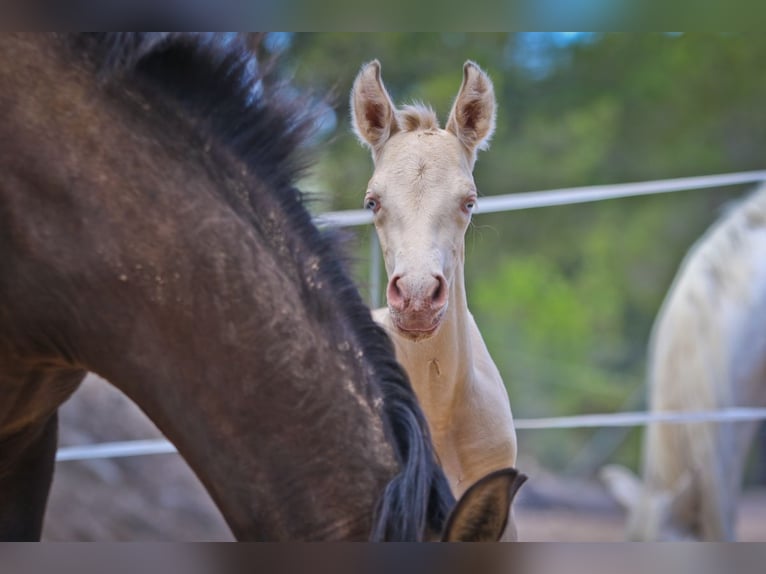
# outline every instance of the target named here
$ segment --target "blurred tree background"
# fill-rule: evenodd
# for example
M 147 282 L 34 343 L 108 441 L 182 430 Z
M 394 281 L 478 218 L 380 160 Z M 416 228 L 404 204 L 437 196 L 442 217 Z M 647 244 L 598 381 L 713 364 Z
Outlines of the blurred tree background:
M 631 34 L 534 33 L 460 34 L 269 34 L 265 47 L 282 54 L 281 64 L 298 85 L 322 96 L 333 94 L 321 124 L 317 163 L 303 187 L 316 194 L 315 210 L 359 209 L 372 168 L 371 158 L 351 134 L 347 96 L 360 65 L 374 58 L 381 60 L 385 84 L 397 105 L 419 99 L 434 106 L 443 123 L 461 82 L 463 61 L 473 59 L 493 78 L 498 102 L 497 129 L 490 150 L 481 153 L 474 174 L 481 196 L 584 185 L 605 184 L 763 169 L 766 140 L 766 35 L 697 33 Z M 507 385 L 515 418 L 635 410 L 645 407 L 644 376 L 647 339 L 656 313 L 685 252 L 720 213 L 724 204 L 748 191 L 740 186 L 481 216 L 481 200 L 466 242 L 468 302 Z M 640 429 L 519 431 L 520 452 L 557 472 L 590 474 L 607 460 L 637 465 Z M 354 242 L 358 283 L 365 288 L 369 272 L 368 229 L 356 228 Z

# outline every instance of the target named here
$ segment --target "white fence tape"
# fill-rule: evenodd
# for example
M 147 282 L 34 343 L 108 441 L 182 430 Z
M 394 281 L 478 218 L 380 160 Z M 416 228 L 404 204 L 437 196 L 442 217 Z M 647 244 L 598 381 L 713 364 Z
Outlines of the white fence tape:
M 60 447 L 55 455 L 58 462 L 107 458 L 117 458 L 158 454 L 178 453 L 176 447 L 164 439 L 151 439 L 147 440 L 139 440 L 101 443 L 97 444 Z
M 582 203 L 637 196 L 751 183 L 766 181 L 766 171 L 751 171 L 726 174 L 680 178 L 621 184 L 578 187 L 492 196 L 483 196 L 478 199 L 476 214 L 499 212 Z M 318 225 L 341 227 L 364 225 L 372 222 L 372 214 L 366 210 L 349 210 L 337 212 L 328 212 L 315 217 Z
M 562 429 L 604 427 L 640 426 L 652 423 L 670 423 L 739 422 L 766 420 L 766 408 L 730 408 L 711 411 L 690 411 L 642 412 L 628 412 L 609 414 L 595 414 L 555 417 L 520 419 L 515 421 L 516 428 L 520 430 L 543 429 Z
M 558 417 L 519 419 L 515 421 L 516 430 L 564 429 L 606 427 L 640 426 L 651 423 L 668 423 L 672 424 L 714 422 L 742 422 L 766 420 L 766 408 L 730 408 L 716 411 L 672 412 L 651 413 L 641 412 L 631 412 L 608 414 L 594 414 Z M 55 459 L 60 462 L 104 458 L 113 458 L 160 454 L 176 453 L 177 451 L 171 443 L 163 439 L 103 443 L 95 445 L 67 446 L 59 448 Z

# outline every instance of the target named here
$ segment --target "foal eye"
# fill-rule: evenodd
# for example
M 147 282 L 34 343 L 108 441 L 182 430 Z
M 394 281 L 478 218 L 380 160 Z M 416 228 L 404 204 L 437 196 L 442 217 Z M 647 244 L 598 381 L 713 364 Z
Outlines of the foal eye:
M 470 213 L 471 211 L 475 209 L 476 205 L 476 200 L 474 199 L 469 199 L 464 202 L 463 207 L 465 211 Z
M 365 199 L 364 205 L 365 209 L 375 212 L 379 209 L 379 201 L 371 197 L 369 197 Z

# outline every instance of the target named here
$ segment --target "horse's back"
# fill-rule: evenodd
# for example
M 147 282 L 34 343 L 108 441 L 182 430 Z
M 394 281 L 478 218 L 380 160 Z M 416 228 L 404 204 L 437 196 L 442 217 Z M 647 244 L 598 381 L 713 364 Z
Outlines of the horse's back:
M 657 319 L 650 343 L 650 378 L 653 405 L 659 408 L 679 408 L 692 402 L 700 407 L 732 406 L 740 402 L 763 401 L 766 397 L 766 381 L 762 377 L 766 363 L 766 287 L 766 186 L 736 205 L 695 244 L 685 259 Z M 754 387 L 760 378 L 761 393 Z
M 706 411 L 739 406 L 766 406 L 766 282 L 766 186 L 735 205 L 697 241 L 685 258 L 660 312 L 651 336 L 648 369 L 650 409 L 657 411 L 670 410 Z M 709 539 L 727 539 L 733 537 L 736 500 L 745 460 L 757 423 L 745 423 L 699 423 L 692 425 L 653 424 L 649 426 L 644 453 L 645 478 L 655 487 L 670 487 L 687 471 L 692 471 L 703 537 Z

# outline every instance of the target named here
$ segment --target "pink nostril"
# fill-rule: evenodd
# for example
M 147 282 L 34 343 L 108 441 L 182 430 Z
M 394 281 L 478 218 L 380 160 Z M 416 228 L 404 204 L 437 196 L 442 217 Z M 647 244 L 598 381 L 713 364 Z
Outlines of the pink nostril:
M 431 308 L 435 310 L 440 309 L 446 305 L 448 297 L 448 287 L 445 278 L 441 275 L 434 276 L 437 282 L 431 293 Z
M 405 309 L 406 303 L 404 296 L 398 284 L 398 283 L 402 276 L 395 275 L 389 282 L 387 289 L 387 300 L 389 305 L 398 311 L 402 311 Z

